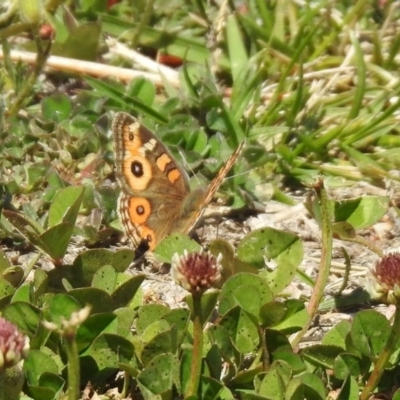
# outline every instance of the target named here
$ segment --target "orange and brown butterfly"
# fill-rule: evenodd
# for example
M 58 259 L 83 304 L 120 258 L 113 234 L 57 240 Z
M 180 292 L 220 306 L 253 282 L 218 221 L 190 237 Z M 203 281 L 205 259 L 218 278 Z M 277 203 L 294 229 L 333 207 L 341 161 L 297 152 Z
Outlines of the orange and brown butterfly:
M 149 130 L 136 119 L 127 113 L 118 112 L 113 120 L 112 127 L 115 147 L 116 165 L 116 175 L 121 188 L 121 193 L 118 204 L 118 212 L 123 226 L 127 235 L 131 240 L 135 249 L 144 242 L 152 252 L 159 242 L 172 232 L 188 233 L 194 226 L 200 217 L 204 209 L 220 186 L 224 178 L 234 164 L 243 149 L 244 141 L 229 158 L 216 177 L 206 189 L 200 188 L 190 191 L 187 175 L 161 141 Z

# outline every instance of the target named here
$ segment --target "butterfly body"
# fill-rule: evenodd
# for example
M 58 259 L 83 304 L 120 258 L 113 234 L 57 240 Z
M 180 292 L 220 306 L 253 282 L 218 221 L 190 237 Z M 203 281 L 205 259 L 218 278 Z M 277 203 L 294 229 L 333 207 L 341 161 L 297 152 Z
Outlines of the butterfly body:
M 203 210 L 219 186 L 231 166 L 224 172 L 220 173 L 207 189 L 200 188 L 190 192 L 189 181 L 187 175 L 160 140 L 149 130 L 128 114 L 120 112 L 115 115 L 112 126 L 114 140 L 116 160 L 116 175 L 121 188 L 121 193 L 118 203 L 118 210 L 122 225 L 135 248 L 145 241 L 152 251 L 162 239 L 174 231 L 188 233 L 200 217 Z

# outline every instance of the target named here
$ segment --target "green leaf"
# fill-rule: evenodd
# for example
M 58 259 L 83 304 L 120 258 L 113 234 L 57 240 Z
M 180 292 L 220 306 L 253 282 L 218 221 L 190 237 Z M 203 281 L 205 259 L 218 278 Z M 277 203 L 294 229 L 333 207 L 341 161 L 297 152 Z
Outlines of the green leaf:
M 73 232 L 74 226 L 68 223 L 64 223 L 54 226 L 46 231 L 37 224 L 21 215 L 12 211 L 4 210 L 3 212 L 11 224 L 33 245 L 43 252 L 47 253 L 53 260 L 62 259 L 66 250 Z
M 96 60 L 98 45 L 101 33 L 101 25 L 99 21 L 94 22 L 87 22 L 71 29 L 67 38 L 63 43 L 59 44 L 56 43 L 52 48 L 52 53 L 63 57 L 82 60 L 92 61 Z
M 260 97 L 261 91 L 261 76 L 262 72 L 258 67 L 260 55 L 259 54 L 250 59 L 244 67 L 240 70 L 233 83 L 231 101 L 231 113 L 234 119 L 239 120 L 241 119 L 251 103 L 252 102 L 256 103 Z M 265 156 L 265 150 L 262 155 Z
M 44 372 L 41 376 L 39 381 L 39 385 L 42 387 L 48 388 L 53 390 L 55 394 L 55 398 L 56 398 L 61 395 L 62 392 L 64 388 L 65 382 L 65 381 L 59 374 L 55 374 L 50 372 Z
M 41 249 L 45 252 L 54 260 L 62 259 L 66 252 L 72 236 L 74 229 L 74 225 L 67 222 L 63 222 L 48 229 L 40 236 L 41 244 Z
M 117 279 L 117 273 L 115 269 L 110 265 L 105 265 L 95 272 L 92 282 L 92 287 L 102 290 L 106 292 L 110 295 L 113 293 L 116 287 Z
M 262 305 L 263 295 L 256 286 L 243 284 L 236 289 L 233 294 L 235 298 L 238 305 L 247 312 L 258 318 Z M 248 294 L 251 293 L 251 296 Z
M 207 147 L 208 138 L 206 134 L 203 130 L 199 130 L 201 131 L 194 131 L 190 132 L 190 134 L 187 139 L 187 149 L 195 152 L 200 153 Z
M 132 80 L 129 85 L 127 89 L 127 94 L 132 97 L 137 99 L 142 102 L 148 106 L 151 106 L 153 103 L 155 98 L 156 92 L 154 84 L 150 80 L 140 77 Z
M 71 114 L 72 108 L 71 99 L 64 93 L 57 92 L 50 96 L 44 97 L 41 103 L 42 113 L 43 117 L 47 120 L 52 121 L 59 123 L 69 118 Z
M 2 316 L 11 322 L 19 328 L 22 332 L 26 334 L 31 338 L 34 336 L 37 331 L 39 325 L 41 321 L 41 313 L 39 309 L 28 303 L 24 302 L 17 302 L 7 305 L 3 311 Z
M 243 40 L 237 20 L 235 13 L 228 16 L 226 23 L 226 28 L 227 42 L 231 67 L 232 76 L 234 82 L 241 72 L 248 61 L 247 53 L 244 44 Z
M 80 325 L 77 332 L 76 339 L 78 345 L 79 351 L 86 348 L 101 334 L 108 333 L 117 334 L 117 326 L 118 320 L 116 315 L 112 313 L 99 313 L 91 316 Z
M 143 364 L 146 368 L 152 360 L 156 357 L 165 353 L 170 353 L 174 354 L 178 348 L 176 348 L 177 342 L 177 329 L 173 326 L 169 329 L 167 329 L 157 334 L 150 340 L 146 342 L 142 350 L 140 355 L 140 359 Z M 154 327 L 158 326 L 164 324 L 153 323 Z M 154 333 L 161 330 L 159 329 L 154 329 Z
M 392 400 L 400 400 L 400 389 L 397 389 L 395 393 L 393 395 Z M 345 400 L 344 396 L 343 399 L 339 399 L 341 400 Z M 356 398 L 354 398 L 354 400 L 356 400 Z M 353 400 L 353 397 L 352 399 L 350 400 Z
M 246 136 L 244 131 L 242 127 L 239 123 L 234 117 L 220 98 L 215 99 L 216 106 L 211 109 L 207 116 L 207 123 L 212 129 L 212 125 L 218 123 L 219 125 L 218 130 L 225 134 L 225 136 L 231 148 L 235 149 L 241 143 L 245 140 Z
M 350 37 L 352 44 L 355 50 L 356 65 L 357 71 L 357 84 L 355 93 L 353 97 L 352 104 L 348 117 L 349 121 L 353 120 L 358 117 L 363 107 L 362 106 L 364 99 L 366 88 L 366 71 L 367 73 L 366 65 L 364 57 L 364 52 L 361 47 L 360 43 L 357 38 L 355 34 L 351 33 Z
M 170 393 L 175 384 L 179 389 L 180 383 L 179 360 L 172 354 L 161 354 L 154 358 L 151 362 L 147 364 L 145 369 L 138 375 L 137 380 L 138 384 L 141 389 L 145 389 L 150 393 L 154 395 L 161 395 Z
M 42 269 L 39 268 L 35 270 L 34 275 L 32 292 L 32 301 L 35 305 L 36 304 L 39 298 L 46 293 L 49 285 L 49 281 L 47 273 L 42 270 Z
M 278 330 L 283 333 L 290 334 L 298 331 L 302 329 L 308 322 L 309 317 L 307 311 L 303 302 L 299 300 L 293 299 L 289 299 L 285 301 L 285 306 L 287 311 L 282 321 L 274 326 L 274 329 Z
M 371 226 L 380 220 L 383 216 L 387 212 L 390 200 L 389 196 L 366 196 L 361 198 L 339 201 L 341 202 L 335 202 L 335 222 L 346 221 L 355 229 L 362 229 Z
M 136 322 L 136 329 L 139 336 L 143 334 L 147 327 L 167 314 L 168 314 L 169 310 L 168 308 L 162 305 L 158 304 L 148 304 L 139 308 L 138 312 L 138 316 Z
M 332 229 L 333 233 L 334 234 L 338 235 L 341 239 L 351 239 L 355 238 L 356 234 L 354 227 L 349 223 L 347 222 L 337 222 L 332 225 Z
M 116 308 L 121 307 L 128 307 L 139 289 L 142 283 L 146 277 L 145 275 L 136 275 L 126 280 L 123 284 L 119 285 L 112 295 L 113 302 Z
M 0 282 L 0 310 L 10 302 L 13 294 L 15 293 L 15 289 L 8 281 L 1 277 Z
M 114 259 L 114 254 L 112 251 L 105 249 L 89 249 L 79 254 L 74 261 L 73 268 L 76 272 L 77 276 L 73 283 L 75 287 L 86 285 L 87 286 L 91 284 L 94 275 L 99 269 L 105 265 L 113 265 Z M 117 263 L 120 258 L 121 254 L 117 255 L 115 261 Z M 125 257 L 122 258 L 125 260 Z M 126 261 L 123 262 L 126 264 Z
M 339 379 L 346 379 L 350 375 L 356 378 L 362 374 L 364 369 L 362 365 L 364 361 L 361 358 L 349 353 L 340 353 L 334 362 L 334 366 L 333 368 L 335 376 Z
M 325 368 L 333 369 L 333 366 L 336 358 L 342 351 L 341 347 L 330 345 L 314 345 L 306 348 L 301 352 L 305 360 L 317 366 L 321 366 Z
M 386 343 L 390 333 L 390 324 L 384 315 L 372 310 L 364 310 L 355 315 L 351 328 L 350 334 L 353 346 L 365 356 L 371 358 L 377 357 L 383 349 Z
M 274 288 L 274 293 L 278 293 L 286 287 L 293 279 L 295 272 L 303 257 L 303 246 L 298 236 L 291 233 L 281 231 L 271 228 L 263 228 L 254 231 L 246 235 L 239 244 L 237 251 L 238 257 L 243 261 L 257 268 L 263 268 L 265 265 L 265 259 L 274 261 L 277 265 L 273 271 L 264 274 L 271 288 Z
M 28 383 L 28 393 L 33 397 L 29 397 L 29 400 L 33 399 L 38 400 L 54 400 L 56 397 L 56 393 L 50 388 L 48 388 L 40 386 L 30 385 Z
M 168 313 L 162 316 L 162 319 L 168 322 L 169 326 L 175 325 L 178 335 L 178 344 L 181 344 L 187 332 L 188 327 L 190 319 L 190 314 L 189 310 L 185 309 L 173 309 Z
M 274 361 L 269 369 L 268 373 L 264 373 L 257 376 L 255 382 L 256 390 L 258 394 L 265 396 L 268 398 L 280 399 L 285 400 L 285 395 L 286 389 L 291 377 L 292 372 L 289 365 L 282 361 Z
M 300 355 L 293 353 L 293 351 L 290 347 L 290 350 L 277 350 L 273 352 L 273 356 L 274 360 L 278 360 L 283 361 L 288 364 L 291 368 L 293 372 L 293 374 L 299 374 L 305 372 L 307 369 L 307 365 L 304 361 Z
M 86 287 L 82 288 L 71 289 L 68 293 L 70 295 L 80 303 L 81 307 L 83 307 L 88 304 L 92 306 L 92 310 L 91 311 L 93 314 L 101 312 L 110 312 L 113 310 L 113 306 L 112 297 L 106 292 L 102 290 L 96 288 L 90 287 Z
M 73 312 L 79 311 L 82 307 L 71 295 L 65 294 L 60 293 L 55 295 L 50 301 L 48 305 L 49 309 L 48 308 L 47 318 L 53 322 L 60 326 L 63 320 L 69 320 Z
M 327 345 L 333 345 L 341 347 L 344 351 L 346 348 L 346 338 L 351 329 L 351 324 L 347 321 L 341 321 L 337 324 L 325 334 L 322 340 L 322 344 Z
M 357 383 L 356 379 L 348 375 L 343 384 L 339 394 L 337 398 L 337 400 L 358 400 L 359 398 L 360 388 Z M 393 400 L 398 400 L 395 395 L 392 399 Z
M 189 253 L 195 252 L 199 252 L 201 250 L 201 246 L 195 241 L 191 239 L 186 235 L 178 233 L 173 233 L 161 241 L 155 250 L 154 253 L 159 261 L 167 263 L 171 263 L 172 256 L 176 253 L 183 255 L 185 250 Z
M 272 293 L 265 279 L 259 276 L 247 273 L 240 273 L 233 276 L 226 281 L 221 290 L 220 295 L 219 313 L 223 315 L 230 309 L 239 304 L 235 294 L 239 294 L 242 286 L 246 288 L 251 287 L 257 288 L 259 294 L 256 301 L 260 308 L 262 304 L 269 303 L 273 298 Z
M 272 301 L 274 302 L 267 303 L 262 306 L 259 312 L 261 326 L 265 328 L 272 327 L 278 323 L 284 318 L 287 313 L 287 309 L 285 304 L 277 301 Z
M 3 213 L 7 220 L 31 243 L 36 246 L 36 243 L 41 243 L 40 240 L 39 235 L 44 232 L 44 229 L 34 221 L 27 218 L 18 213 L 8 210 L 3 210 Z
M 113 314 L 118 316 L 118 325 L 117 329 L 118 329 L 117 333 L 122 336 L 127 337 L 127 338 L 131 336 L 131 329 L 133 325 L 135 317 L 136 317 L 136 311 L 133 309 L 123 308 L 121 308 L 114 311 Z
M 92 356 L 95 360 L 99 369 L 102 370 L 104 369 L 109 371 L 107 375 L 113 373 L 113 369 L 115 370 L 119 368 L 120 363 L 124 363 L 128 364 L 134 356 L 134 348 L 132 343 L 128 340 L 120 336 L 114 334 L 104 333 L 97 337 L 97 338 L 90 347 L 86 354 Z
M 12 267 L 12 265 L 8 259 L 4 251 L 0 247 L 0 274 L 1 274 L 7 269 L 11 267 Z
M 232 399 L 233 395 L 225 386 L 221 380 L 206 376 L 202 376 L 200 383 L 200 395 L 202 399 Z M 198 399 L 198 397 L 194 395 L 194 399 Z M 227 393 L 222 393 L 227 390 Z M 223 397 L 228 395 L 230 397 Z
M 136 111 L 141 112 L 152 117 L 154 119 L 160 122 L 166 122 L 167 120 L 165 116 L 159 113 L 150 107 L 139 101 L 135 98 L 124 94 L 117 90 L 114 85 L 108 83 L 94 78 L 88 77 L 84 77 L 85 81 L 95 89 L 99 93 L 96 95 L 114 100 L 118 104 L 122 107 L 126 108 L 128 112 Z
M 322 381 L 318 375 L 310 373 L 306 373 L 298 377 L 293 378 L 289 383 L 286 391 L 286 395 L 285 399 L 302 399 L 325 400 L 326 398 L 326 385 Z
M 235 274 L 242 272 L 247 272 L 257 274 L 259 270 L 251 266 L 238 259 L 235 255 L 235 250 L 233 246 L 228 242 L 222 239 L 215 239 L 210 242 L 208 246 L 208 251 L 216 257 L 221 256 L 220 263 L 223 268 L 221 272 L 222 278 L 220 282 L 218 283 L 218 287 L 224 283 L 229 277 Z
M 24 270 L 22 267 L 18 266 L 13 266 L 3 271 L 2 275 L 3 279 L 4 279 L 9 282 L 12 286 L 17 287 L 22 283 L 24 276 Z
M 170 325 L 165 319 L 161 319 L 159 320 L 153 322 L 153 323 L 146 327 L 144 331 L 141 336 L 141 340 L 146 343 L 148 343 L 154 340 L 154 338 L 163 333 L 170 330 Z
M 55 361 L 50 355 L 38 350 L 31 350 L 28 355 L 24 363 L 24 368 L 29 384 L 33 385 L 40 386 L 40 381 L 42 374 L 46 373 L 50 373 L 58 375 L 59 369 Z
M 25 283 L 18 287 L 15 292 L 12 298 L 11 302 L 19 302 L 17 301 L 26 302 L 31 302 L 31 300 L 32 284 L 29 282 L 25 282 Z
M 124 272 L 130 265 L 134 259 L 135 255 L 135 251 L 130 249 L 120 249 L 113 253 L 113 258 L 111 264 L 115 269 L 116 271 L 120 272 Z
M 249 353 L 255 350 L 259 344 L 259 339 L 258 330 L 253 319 L 251 319 L 247 313 L 238 307 L 234 307 L 225 314 L 219 324 L 227 330 L 233 343 L 240 353 L 244 354 Z
M 48 220 L 48 226 L 52 227 L 63 222 L 66 222 L 74 225 L 76 221 L 81 203 L 82 201 L 85 188 L 82 186 L 69 186 L 58 191 L 54 198 L 52 203 L 49 209 Z
M 233 359 L 237 354 L 237 350 L 234 348 L 233 343 L 230 337 L 230 331 L 226 328 L 220 325 L 213 325 L 208 328 L 206 332 L 208 337 L 211 344 L 217 347 L 224 359 Z

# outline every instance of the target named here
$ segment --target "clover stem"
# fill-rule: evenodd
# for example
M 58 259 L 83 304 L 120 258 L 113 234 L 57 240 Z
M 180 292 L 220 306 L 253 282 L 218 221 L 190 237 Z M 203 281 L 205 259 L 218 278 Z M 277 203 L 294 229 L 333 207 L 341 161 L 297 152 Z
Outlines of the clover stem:
M 33 71 L 24 83 L 22 87 L 18 92 L 18 96 L 13 102 L 8 112 L 8 116 L 15 116 L 23 105 L 27 103 L 30 99 L 33 88 L 38 78 L 44 67 L 50 51 L 50 45 L 45 48 L 43 47 L 43 43 L 40 37 L 38 24 L 31 24 L 32 34 L 35 40 L 37 53 L 36 62 L 35 66 Z
M 267 372 L 270 366 L 270 360 L 267 343 L 266 338 L 266 329 L 261 328 L 261 335 L 262 355 L 262 363 L 263 371 L 266 372 Z
M 400 337 L 400 310 L 398 306 L 396 306 L 396 309 L 393 323 L 389 337 L 383 349 L 375 363 L 374 368 L 360 396 L 360 400 L 365 400 L 369 399 L 371 394 L 377 386 L 388 362 L 390 357 L 393 352 Z
M 124 378 L 123 387 L 121 392 L 121 396 L 122 398 L 126 398 L 128 394 L 129 386 L 130 386 L 131 376 L 128 372 L 125 372 L 124 374 Z
M 203 339 L 203 326 L 201 304 L 201 294 L 193 294 L 192 299 L 193 297 L 193 335 L 194 333 L 193 342 L 193 351 L 191 363 L 191 369 L 190 373 L 191 379 L 186 393 L 185 398 L 192 396 L 197 397 L 198 389 L 200 381 L 202 361 Z
M 68 400 L 78 400 L 80 397 L 80 368 L 78 350 L 76 341 L 76 337 L 75 333 L 71 333 L 64 336 L 65 342 L 65 347 L 68 360 Z
M 297 333 L 291 342 L 292 346 L 297 346 L 301 339 L 307 331 L 312 321 L 318 310 L 319 305 L 324 293 L 329 274 L 332 257 L 332 252 L 333 236 L 332 225 L 334 221 L 334 207 L 333 202 L 329 200 L 322 178 L 314 186 L 319 201 L 321 213 L 321 241 L 322 243 L 320 267 L 314 288 L 307 309 L 308 315 L 308 319 L 307 323 L 301 331 Z

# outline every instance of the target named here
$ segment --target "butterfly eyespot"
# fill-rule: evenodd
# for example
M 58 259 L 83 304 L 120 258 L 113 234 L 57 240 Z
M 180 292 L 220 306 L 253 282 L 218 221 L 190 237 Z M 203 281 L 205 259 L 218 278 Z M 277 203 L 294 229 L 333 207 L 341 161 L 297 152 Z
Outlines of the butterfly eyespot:
M 139 215 L 143 215 L 145 212 L 145 210 L 143 206 L 138 206 L 136 209 L 137 214 Z
M 151 212 L 151 206 L 149 202 L 144 198 L 140 198 L 132 197 L 129 201 L 128 213 L 132 221 L 136 224 L 144 224 L 147 220 Z
M 130 188 L 135 191 L 141 191 L 146 190 L 153 177 L 152 169 L 151 164 L 146 158 L 140 155 L 131 155 L 133 156 L 127 157 L 123 160 L 122 169 L 122 174 L 124 178 L 127 182 Z
M 152 250 L 155 248 L 156 242 L 156 238 L 155 233 L 153 230 L 146 226 L 143 226 L 141 229 L 141 236 L 148 244 L 150 250 Z
M 133 161 L 131 164 L 131 171 L 134 176 L 138 178 L 142 177 L 143 175 L 143 164 L 138 161 Z

